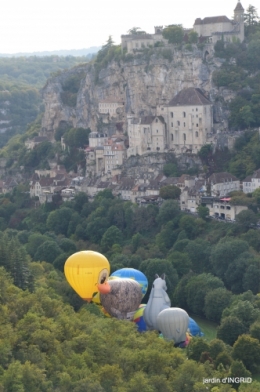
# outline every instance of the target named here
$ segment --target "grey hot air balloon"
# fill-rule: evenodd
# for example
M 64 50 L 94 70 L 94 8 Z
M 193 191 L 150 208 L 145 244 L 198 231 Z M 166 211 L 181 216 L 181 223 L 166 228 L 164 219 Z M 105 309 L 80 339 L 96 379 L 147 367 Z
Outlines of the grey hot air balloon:
M 174 340 L 175 344 L 185 341 L 186 337 L 186 334 L 189 322 L 189 317 L 186 311 L 180 308 L 169 308 L 160 312 L 157 318 L 157 324 L 159 329 L 162 333 L 164 337 L 169 340 Z
M 122 279 L 119 278 L 114 280 L 109 280 L 103 285 L 100 284 L 98 287 L 100 294 L 101 304 L 110 315 L 119 319 L 129 319 L 129 313 L 136 311 L 141 302 L 142 298 L 142 290 L 140 284 L 134 280 L 126 278 Z

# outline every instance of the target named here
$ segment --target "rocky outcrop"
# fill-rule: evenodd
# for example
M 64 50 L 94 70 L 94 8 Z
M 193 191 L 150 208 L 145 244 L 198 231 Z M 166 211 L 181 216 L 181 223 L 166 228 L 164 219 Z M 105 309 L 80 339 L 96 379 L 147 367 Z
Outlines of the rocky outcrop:
M 213 100 L 218 93 L 214 88 L 211 81 L 212 72 L 222 64 L 209 55 L 205 61 L 202 52 L 195 48 L 192 52 L 184 51 L 172 50 L 173 57 L 172 62 L 156 52 L 148 58 L 144 56 L 134 57 L 129 61 L 113 61 L 104 69 L 97 73 L 94 63 L 77 67 L 49 80 L 42 92 L 45 105 L 45 111 L 42 122 L 42 127 L 50 131 L 57 129 L 61 123 L 67 123 L 74 127 L 89 127 L 93 130 L 105 128 L 107 123 L 127 122 L 123 112 L 118 111 L 117 116 L 111 119 L 98 113 L 98 102 L 109 97 L 121 98 L 125 103 L 125 114 L 133 113 L 137 116 L 155 114 L 156 105 L 160 103 L 167 103 L 177 92 L 186 87 L 199 87 L 204 89 Z M 64 91 L 64 84 L 69 77 L 79 74 L 84 75 L 81 80 L 74 106 L 69 106 L 62 101 L 62 95 Z M 220 108 L 216 112 L 218 121 L 222 121 Z

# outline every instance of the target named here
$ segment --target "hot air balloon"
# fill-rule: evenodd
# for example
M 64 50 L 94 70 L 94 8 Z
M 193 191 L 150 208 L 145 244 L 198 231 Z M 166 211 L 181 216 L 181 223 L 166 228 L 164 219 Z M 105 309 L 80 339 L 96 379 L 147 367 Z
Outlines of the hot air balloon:
M 148 281 L 145 275 L 140 271 L 133 268 L 122 268 L 112 273 L 111 276 L 113 277 L 115 276 L 121 278 L 129 278 L 135 280 L 140 284 L 142 291 L 143 296 L 145 295 L 148 287 Z
M 134 314 L 133 318 L 133 322 L 135 322 L 137 326 L 139 332 L 145 332 L 147 329 L 146 324 L 144 320 L 143 315 L 146 305 L 147 304 L 141 304 Z
M 189 318 L 188 330 L 192 336 L 204 336 L 204 334 L 202 333 L 200 328 L 196 322 L 190 317 Z
M 82 251 L 74 254 L 69 257 L 66 261 L 64 267 L 64 271 L 66 278 L 68 282 L 81 298 L 89 302 L 90 302 L 94 293 L 98 291 L 96 286 L 100 283 L 104 283 L 107 279 L 109 275 L 110 271 L 110 265 L 108 261 L 105 256 L 97 252 L 91 251 Z
M 108 281 L 103 284 L 98 284 L 98 289 L 100 292 L 101 304 L 110 315 L 119 319 L 126 319 L 130 320 L 136 310 L 140 304 L 142 297 L 142 293 L 140 285 L 135 281 L 131 279 L 122 279 L 118 278 L 118 279 Z
M 157 324 L 159 329 L 162 333 L 164 337 L 169 340 L 174 340 L 175 344 L 178 344 L 182 342 L 185 342 L 186 338 L 186 334 L 189 322 L 189 317 L 185 310 L 178 308 L 169 308 L 161 311 L 157 317 Z

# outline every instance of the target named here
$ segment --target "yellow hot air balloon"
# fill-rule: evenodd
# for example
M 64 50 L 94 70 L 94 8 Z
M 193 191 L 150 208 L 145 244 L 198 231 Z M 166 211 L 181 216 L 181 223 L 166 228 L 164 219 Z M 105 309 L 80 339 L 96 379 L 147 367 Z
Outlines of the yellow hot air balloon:
M 105 256 L 97 252 L 91 251 L 82 251 L 74 254 L 69 257 L 66 261 L 64 267 L 64 272 L 67 280 L 70 285 L 77 293 L 81 298 L 89 302 L 90 302 L 94 293 L 98 291 L 97 288 L 97 284 L 104 283 L 107 279 L 110 273 L 110 265 L 108 261 Z

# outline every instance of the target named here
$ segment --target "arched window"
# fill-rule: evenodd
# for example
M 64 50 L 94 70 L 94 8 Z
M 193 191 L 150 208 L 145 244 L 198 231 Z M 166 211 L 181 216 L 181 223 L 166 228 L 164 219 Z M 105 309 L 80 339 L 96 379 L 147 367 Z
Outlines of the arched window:
M 196 138 L 197 137 L 199 136 L 197 130 L 195 133 Z

